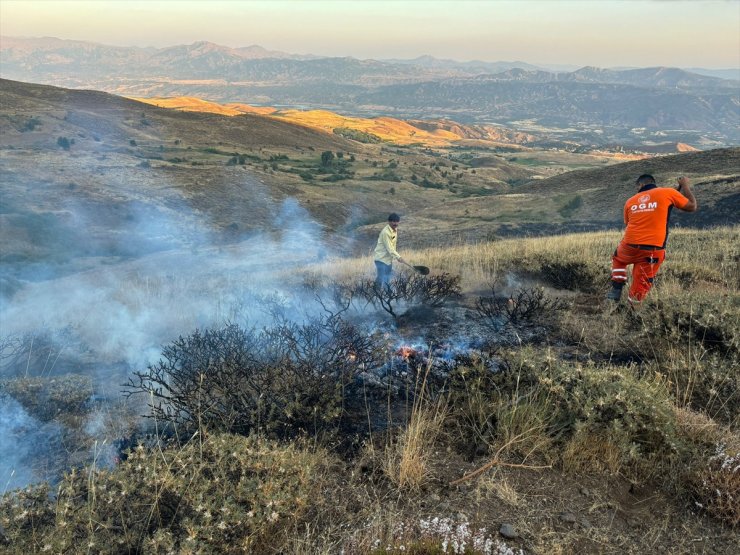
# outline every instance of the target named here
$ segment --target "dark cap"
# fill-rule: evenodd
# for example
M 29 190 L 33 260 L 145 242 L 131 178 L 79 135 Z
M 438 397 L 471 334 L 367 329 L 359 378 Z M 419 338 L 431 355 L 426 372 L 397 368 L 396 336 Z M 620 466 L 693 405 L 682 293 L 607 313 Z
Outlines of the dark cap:
M 636 183 L 639 186 L 643 186 L 656 183 L 655 179 L 652 175 L 648 174 L 642 174 L 637 178 Z

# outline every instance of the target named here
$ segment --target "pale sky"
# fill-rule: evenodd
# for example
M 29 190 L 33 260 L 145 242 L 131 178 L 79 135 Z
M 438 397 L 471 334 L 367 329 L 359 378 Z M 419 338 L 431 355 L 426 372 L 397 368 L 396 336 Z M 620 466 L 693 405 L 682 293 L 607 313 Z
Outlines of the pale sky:
M 128 46 L 171 46 L 205 40 L 232 47 L 256 45 L 292 53 L 334 56 L 351 56 L 362 59 L 411 58 L 424 54 L 457 60 L 514 61 L 547 64 L 593 65 L 603 67 L 628 66 L 663 66 L 722 68 L 740 68 L 740 0 L 483 0 L 471 1 L 423 0 L 280 0 L 267 1 L 223 0 L 170 1 L 106 0 L 0 0 L 0 32 L 3 36 L 54 37 Z

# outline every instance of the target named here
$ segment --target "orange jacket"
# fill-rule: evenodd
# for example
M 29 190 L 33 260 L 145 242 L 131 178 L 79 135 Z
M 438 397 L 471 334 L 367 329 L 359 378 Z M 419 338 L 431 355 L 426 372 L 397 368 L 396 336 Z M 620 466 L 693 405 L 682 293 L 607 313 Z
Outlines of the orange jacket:
M 687 198 L 673 188 L 665 188 L 652 185 L 647 185 L 625 202 L 624 213 L 624 220 L 626 227 L 623 242 L 629 244 L 665 247 L 668 233 L 668 220 L 673 207 L 683 208 L 689 202 Z

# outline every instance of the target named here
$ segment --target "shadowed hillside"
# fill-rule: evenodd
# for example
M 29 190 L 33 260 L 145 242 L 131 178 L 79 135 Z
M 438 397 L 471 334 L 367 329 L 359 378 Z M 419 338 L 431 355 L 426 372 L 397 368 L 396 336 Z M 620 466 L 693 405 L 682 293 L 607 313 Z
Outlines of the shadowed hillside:
M 694 185 L 700 207 L 696 214 L 686 215 L 677 211 L 676 216 L 681 225 L 698 226 L 737 224 L 740 220 L 740 148 L 714 149 L 706 152 L 692 152 L 623 163 L 605 168 L 576 171 L 523 185 L 516 190 L 524 194 L 537 196 L 578 195 L 582 198 L 582 204 L 569 211 L 569 219 L 588 219 L 621 222 L 621 212 L 624 201 L 636 191 L 634 183 L 637 177 L 645 172 L 654 175 L 659 185 L 675 187 L 676 179 L 683 175 L 689 177 Z
M 494 196 L 448 200 L 445 204 L 429 207 L 416 211 L 403 230 L 417 246 L 441 245 L 450 240 L 461 242 L 481 241 L 503 236 L 539 236 L 579 231 L 622 228 L 624 202 L 636 191 L 634 184 L 637 176 L 651 172 L 662 186 L 675 186 L 676 178 L 684 174 L 691 179 L 700 207 L 696 213 L 688 214 L 675 210 L 671 217 L 671 226 L 708 227 L 716 225 L 734 225 L 740 222 L 740 147 L 682 154 L 621 163 L 600 168 L 577 170 L 515 186 Z
M 98 91 L 82 91 L 4 80 L 0 80 L 0 98 L 3 108 L 3 141 L 9 144 L 21 134 L 28 119 L 49 117 L 53 129 L 45 128 L 46 135 L 51 131 L 74 134 L 85 132 L 90 136 L 80 138 L 90 142 L 103 135 L 117 147 L 133 140 L 152 141 L 171 141 L 177 139 L 203 144 L 211 142 L 228 147 L 280 147 L 293 148 L 310 146 L 323 149 L 346 149 L 352 144 L 339 137 L 279 121 L 245 114 L 234 119 L 225 119 L 209 113 L 196 113 L 162 109 Z M 31 133 L 25 137 L 35 137 Z

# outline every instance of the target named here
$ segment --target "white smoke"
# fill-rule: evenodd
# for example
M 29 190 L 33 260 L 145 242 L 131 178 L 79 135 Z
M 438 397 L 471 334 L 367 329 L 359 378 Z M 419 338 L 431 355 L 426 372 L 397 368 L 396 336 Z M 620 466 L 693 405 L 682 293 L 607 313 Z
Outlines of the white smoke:
M 21 375 L 46 378 L 62 371 L 90 375 L 97 396 L 108 399 L 118 397 L 131 371 L 142 370 L 159 358 L 162 346 L 197 329 L 222 325 L 229 321 L 257 326 L 271 323 L 254 299 L 261 295 L 278 295 L 295 307 L 302 305 L 301 294 L 286 280 L 296 268 L 327 256 L 327 249 L 322 238 L 322 229 L 295 200 L 290 199 L 264 207 L 271 222 L 270 229 L 227 241 L 219 240 L 209 221 L 197 212 L 184 210 L 182 202 L 179 212 L 145 209 L 145 213 L 130 216 L 123 227 L 108 230 L 107 238 L 122 242 L 133 236 L 144 252 L 125 257 L 101 256 L 97 262 L 91 256 L 85 263 L 86 270 L 54 276 L 57 265 L 50 265 L 37 275 L 47 278 L 24 282 L 10 298 L 3 299 L 0 337 L 46 337 L 51 344 L 48 356 L 36 356 L 41 342 L 26 341 L 19 368 L 0 368 L 0 377 L 9 378 Z M 0 446 L 0 475 L 12 489 L 40 478 L 28 467 L 28 461 L 49 443 L 39 439 L 53 430 L 38 423 L 14 400 L 4 395 L 0 401 L 3 434 Z M 70 202 L 65 207 L 83 237 L 97 216 Z M 99 413 L 92 413 L 84 431 L 91 436 L 104 435 Z M 93 457 L 108 465 L 113 450 L 100 439 Z M 102 238 L 91 238 L 90 253 L 100 252 Z M 81 251 L 79 243 L 69 257 Z M 246 188 L 259 186 L 251 181 Z M 121 251 L 120 243 L 112 250 Z
M 18 402 L 6 395 L 0 395 L 0 454 L 0 485 L 2 493 L 25 485 L 42 477 L 37 474 L 34 467 L 34 463 L 38 463 L 37 450 L 38 445 L 47 446 L 57 442 L 61 433 L 61 427 L 55 423 L 42 423 L 28 414 Z

